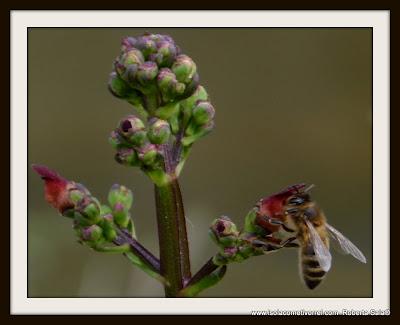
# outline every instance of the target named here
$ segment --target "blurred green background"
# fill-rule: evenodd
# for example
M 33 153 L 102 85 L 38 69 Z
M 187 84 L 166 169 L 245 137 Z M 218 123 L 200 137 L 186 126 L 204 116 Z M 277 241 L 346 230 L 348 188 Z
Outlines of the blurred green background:
M 298 258 L 296 250 L 285 250 L 229 266 L 224 280 L 218 285 L 204 292 L 201 297 L 370 297 L 372 293 L 372 65 L 372 29 L 323 29 L 313 28 L 223 29 L 175 28 L 140 29 L 98 28 L 29 29 L 29 163 L 46 164 L 66 177 L 84 183 L 100 200 L 105 200 L 109 187 L 114 183 L 124 184 L 133 189 L 135 196 L 133 214 L 140 242 L 156 254 L 158 250 L 153 188 L 149 180 L 136 169 L 123 167 L 113 161 L 114 151 L 108 143 L 108 136 L 120 118 L 132 112 L 130 105 L 113 97 L 107 90 L 107 81 L 113 60 L 119 52 L 121 37 L 128 35 L 135 36 L 146 31 L 170 34 L 187 54 L 197 63 L 202 83 L 206 88 L 217 111 L 215 131 L 196 144 L 181 176 L 181 183 L 188 221 L 192 266 L 195 272 L 217 249 L 208 237 L 208 227 L 214 218 L 225 214 L 241 225 L 245 215 L 257 200 L 292 184 L 303 181 L 316 184 L 313 194 L 326 213 L 329 221 L 353 241 L 365 254 L 369 262 L 365 265 L 348 256 L 333 253 L 333 266 L 325 280 L 315 291 L 308 291 L 298 277 Z M 44 202 L 42 181 L 29 170 L 29 261 L 29 297 L 163 297 L 163 289 L 158 283 L 130 265 L 123 257 L 93 252 L 75 242 L 70 220 L 61 217 Z

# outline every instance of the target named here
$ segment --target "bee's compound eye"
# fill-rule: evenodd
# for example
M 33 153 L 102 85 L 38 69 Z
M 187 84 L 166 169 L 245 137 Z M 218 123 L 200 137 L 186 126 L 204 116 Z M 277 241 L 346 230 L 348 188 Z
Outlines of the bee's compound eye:
M 292 198 L 288 200 L 288 204 L 298 206 L 296 205 L 300 205 L 304 203 L 304 199 L 300 197 L 292 197 Z
M 314 208 L 310 208 L 312 207 L 308 208 L 304 211 L 304 215 L 308 218 L 310 219 L 315 218 L 318 214 L 317 210 Z

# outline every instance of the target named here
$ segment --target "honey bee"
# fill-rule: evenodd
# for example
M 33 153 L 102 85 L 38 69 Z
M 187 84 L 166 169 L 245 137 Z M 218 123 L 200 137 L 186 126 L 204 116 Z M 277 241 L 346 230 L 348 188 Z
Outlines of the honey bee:
M 332 257 L 329 250 L 331 240 L 337 244 L 336 246 L 345 254 L 349 254 L 363 263 L 366 263 L 366 259 L 362 252 L 348 239 L 336 229 L 328 223 L 324 214 L 316 202 L 311 200 L 309 192 L 313 185 L 306 187 L 306 184 L 296 184 L 272 196 L 261 201 L 258 206 L 259 210 L 258 224 L 265 229 L 272 231 L 279 231 L 279 227 L 289 233 L 294 233 L 296 234 L 282 243 L 282 247 L 288 246 L 295 247 L 299 247 L 300 271 L 301 278 L 309 289 L 314 289 L 320 284 L 330 269 Z

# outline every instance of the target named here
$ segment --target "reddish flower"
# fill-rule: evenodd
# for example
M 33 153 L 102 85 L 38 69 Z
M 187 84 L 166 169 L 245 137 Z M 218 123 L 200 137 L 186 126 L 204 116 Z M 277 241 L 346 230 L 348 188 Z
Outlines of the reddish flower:
M 69 194 L 69 190 L 74 187 L 74 182 L 67 180 L 54 171 L 50 170 L 47 166 L 39 165 L 34 164 L 32 167 L 35 172 L 40 175 L 45 182 L 45 200 L 62 213 L 66 210 L 74 207 L 74 205 L 70 198 Z

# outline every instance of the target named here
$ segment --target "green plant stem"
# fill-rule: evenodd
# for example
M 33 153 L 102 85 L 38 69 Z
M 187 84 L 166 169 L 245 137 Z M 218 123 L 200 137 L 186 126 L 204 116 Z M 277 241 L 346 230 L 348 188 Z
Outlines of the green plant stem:
M 175 177 L 171 177 L 171 181 L 167 184 L 163 186 L 159 186 L 155 185 L 155 194 L 157 214 L 158 230 L 160 253 L 160 264 L 161 274 L 167 281 L 169 285 L 165 287 L 165 291 L 166 297 L 176 297 L 178 293 L 185 285 L 189 280 L 191 276 L 188 243 L 186 227 L 186 223 L 182 198 L 178 181 Z M 170 171 L 169 165 L 165 170 Z M 168 164 L 168 159 L 165 163 Z
M 158 259 L 150 252 L 144 247 L 125 230 L 119 229 L 118 232 L 118 237 L 114 241 L 117 245 L 121 245 L 128 244 L 132 253 L 136 255 L 142 262 L 155 272 L 160 273 L 160 263 Z

